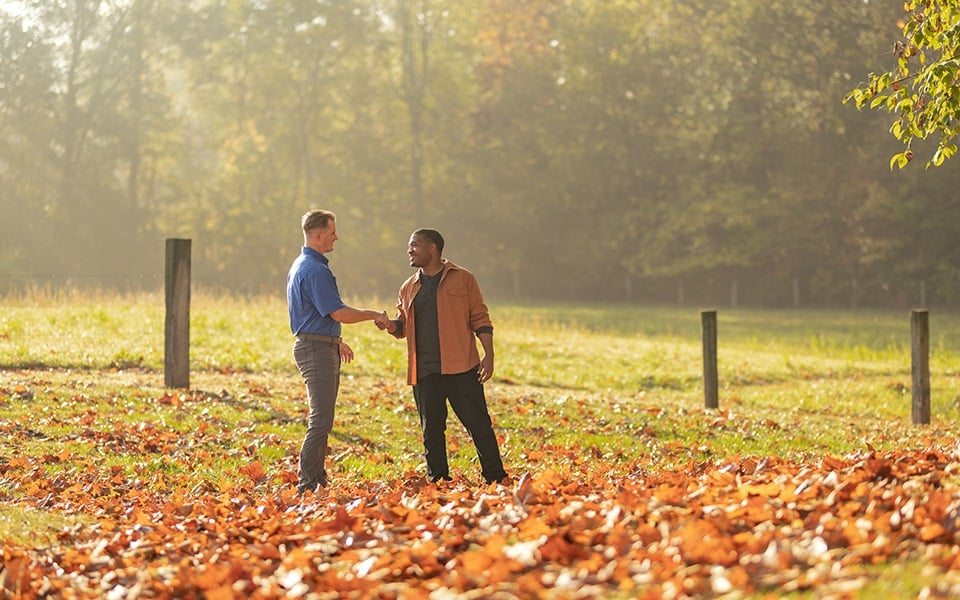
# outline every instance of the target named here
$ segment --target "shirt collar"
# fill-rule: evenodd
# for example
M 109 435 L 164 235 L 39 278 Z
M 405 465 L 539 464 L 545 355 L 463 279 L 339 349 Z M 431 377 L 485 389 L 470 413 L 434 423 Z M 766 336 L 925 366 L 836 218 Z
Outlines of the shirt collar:
M 307 246 L 302 246 L 302 252 L 303 254 L 317 259 L 321 261 L 325 264 L 328 264 L 329 262 L 328 258 L 323 254 Z
M 442 275 L 450 268 L 454 267 L 453 263 L 450 263 L 447 259 L 443 258 L 441 260 L 441 270 L 433 276 Z M 416 280 L 420 281 L 421 277 L 425 276 L 422 268 L 417 270 L 416 276 Z

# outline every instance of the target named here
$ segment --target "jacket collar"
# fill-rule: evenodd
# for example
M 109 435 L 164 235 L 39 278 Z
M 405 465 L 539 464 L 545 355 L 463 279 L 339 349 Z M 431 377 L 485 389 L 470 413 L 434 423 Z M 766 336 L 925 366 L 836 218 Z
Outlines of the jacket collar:
M 445 258 L 441 258 L 441 270 L 439 273 L 441 276 L 440 280 L 442 281 L 448 271 L 460 268 L 457 265 L 449 261 Z M 417 270 L 415 276 L 415 280 L 419 283 L 421 279 L 423 272 L 422 268 Z

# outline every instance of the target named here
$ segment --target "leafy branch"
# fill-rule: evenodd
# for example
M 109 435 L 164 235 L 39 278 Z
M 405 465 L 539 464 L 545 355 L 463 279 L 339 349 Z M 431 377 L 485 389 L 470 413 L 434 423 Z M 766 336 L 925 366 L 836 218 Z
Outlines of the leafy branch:
M 866 106 L 872 110 L 884 109 L 898 116 L 889 129 L 894 137 L 903 143 L 904 151 L 891 156 L 890 167 L 904 168 L 914 157 L 912 146 L 915 139 L 922 140 L 938 136 L 937 146 L 925 167 L 939 166 L 957 153 L 958 147 L 954 140 L 960 132 L 960 87 L 956 86 L 960 78 L 960 0 L 912 0 L 904 3 L 904 9 L 910 16 L 899 22 L 903 38 L 894 43 L 893 53 L 897 59 L 897 65 L 888 71 L 869 74 L 867 83 L 859 86 L 845 95 L 843 103 L 852 101 L 859 110 Z

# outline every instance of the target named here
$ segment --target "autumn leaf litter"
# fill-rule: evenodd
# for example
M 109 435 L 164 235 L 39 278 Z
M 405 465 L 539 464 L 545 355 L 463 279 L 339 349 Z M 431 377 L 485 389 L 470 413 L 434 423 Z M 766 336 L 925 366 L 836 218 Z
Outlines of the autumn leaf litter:
M 332 597 L 424 598 L 503 597 L 544 598 L 640 597 L 659 598 L 710 597 L 768 591 L 811 591 L 842 596 L 857 593 L 869 580 L 870 566 L 917 559 L 942 573 L 941 583 L 926 590 L 928 596 L 960 594 L 958 535 L 960 524 L 960 448 L 941 439 L 924 450 L 864 451 L 802 463 L 770 457 L 741 457 L 655 471 L 649 459 L 611 465 L 577 447 L 545 446 L 541 451 L 554 455 L 569 453 L 571 461 L 534 466 L 505 484 L 480 485 L 462 477 L 441 485 L 430 484 L 412 470 L 388 481 L 341 481 L 315 495 L 297 497 L 288 473 L 278 478 L 252 457 L 241 469 L 242 478 L 183 487 L 181 475 L 161 469 L 133 473 L 99 459 L 65 450 L 41 456 L 12 456 L 0 461 L 0 498 L 9 507 L 82 516 L 78 525 L 41 533 L 35 546 L 3 541 L 0 583 L 7 595 L 128 598 L 177 597 Z M 137 430 L 79 434 L 108 453 L 137 451 L 142 446 L 183 458 L 186 451 L 216 455 L 216 448 L 201 430 L 174 436 L 154 425 Z M 30 428 L 4 421 L 5 435 L 24 435 Z

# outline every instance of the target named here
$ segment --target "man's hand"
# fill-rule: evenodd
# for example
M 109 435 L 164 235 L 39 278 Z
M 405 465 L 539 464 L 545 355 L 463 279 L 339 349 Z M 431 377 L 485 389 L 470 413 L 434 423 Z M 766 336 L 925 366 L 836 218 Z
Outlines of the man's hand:
M 374 321 L 375 325 L 382 331 L 384 330 L 391 334 L 396 331 L 396 325 L 393 321 L 389 319 L 385 310 L 380 317 L 379 315 Z
M 345 342 L 341 341 L 339 349 L 340 353 L 341 363 L 347 363 L 351 362 L 354 358 L 354 352 L 349 345 Z
M 492 354 L 486 354 L 481 361 L 478 370 L 478 381 L 482 384 L 491 379 L 494 372 L 494 359 Z

